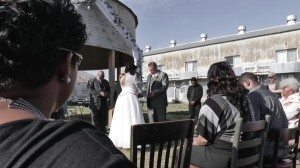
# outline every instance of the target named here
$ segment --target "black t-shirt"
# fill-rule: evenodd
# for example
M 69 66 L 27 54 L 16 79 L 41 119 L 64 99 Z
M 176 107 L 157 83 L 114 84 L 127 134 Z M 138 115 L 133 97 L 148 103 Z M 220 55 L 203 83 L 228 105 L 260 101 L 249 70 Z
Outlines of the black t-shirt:
M 68 122 L 60 120 L 54 121 L 50 121 L 27 119 L 7 123 L 0 125 L 0 167 L 3 168 L 44 168 L 48 167 L 55 168 L 106 168 L 110 167 L 117 168 L 131 168 L 136 166 L 131 162 L 117 149 L 106 135 L 97 131 L 96 128 L 88 123 L 82 121 L 76 120 Z

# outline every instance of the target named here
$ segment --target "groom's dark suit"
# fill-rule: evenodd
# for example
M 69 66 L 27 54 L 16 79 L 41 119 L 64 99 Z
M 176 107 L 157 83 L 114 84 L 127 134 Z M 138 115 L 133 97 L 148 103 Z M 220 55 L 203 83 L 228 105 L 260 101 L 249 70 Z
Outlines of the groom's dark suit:
M 154 92 L 155 94 L 155 96 L 151 98 L 148 97 L 147 100 L 147 104 L 148 108 L 153 110 L 154 114 L 153 119 L 155 122 L 161 121 L 165 121 L 166 119 L 166 108 L 168 104 L 167 99 L 167 91 L 169 83 L 168 75 L 165 73 L 161 71 L 158 71 L 154 76 L 150 74 L 148 75 L 147 80 L 148 85 L 147 90 L 147 95 L 149 95 L 149 93 Z

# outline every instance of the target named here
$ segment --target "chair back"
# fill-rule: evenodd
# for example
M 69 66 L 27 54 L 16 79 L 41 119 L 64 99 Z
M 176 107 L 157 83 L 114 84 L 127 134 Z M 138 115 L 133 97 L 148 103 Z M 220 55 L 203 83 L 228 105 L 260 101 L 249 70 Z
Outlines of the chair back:
M 265 168 L 266 167 L 278 168 L 285 167 L 292 167 L 296 168 L 296 163 L 298 150 L 299 136 L 299 131 L 298 127 L 294 128 L 286 128 L 270 130 L 269 135 L 268 133 L 269 138 L 275 139 L 274 140 L 274 151 L 272 159 L 272 163 L 264 163 Z M 279 158 L 279 152 L 282 151 L 287 153 L 284 157 Z
M 182 120 L 148 123 L 144 124 L 132 125 L 131 129 L 131 142 L 130 157 L 131 161 L 141 168 L 148 167 L 150 168 L 157 167 L 174 168 L 172 167 L 183 168 L 189 168 L 190 161 L 194 129 L 194 120 L 190 119 Z
M 256 121 L 252 122 L 247 122 L 243 123 L 243 119 L 239 118 L 236 123 L 234 138 L 233 144 L 232 147 L 231 168 L 251 166 L 253 167 L 257 167 L 261 168 L 263 165 L 263 156 L 264 146 L 268 130 L 268 128 L 270 120 L 270 116 L 266 114 L 265 120 Z

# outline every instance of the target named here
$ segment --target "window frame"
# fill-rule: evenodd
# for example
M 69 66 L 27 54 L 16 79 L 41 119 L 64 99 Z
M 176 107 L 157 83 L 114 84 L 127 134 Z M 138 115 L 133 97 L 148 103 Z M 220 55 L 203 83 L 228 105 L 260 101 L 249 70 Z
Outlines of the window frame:
M 192 60 L 194 61 L 186 61 L 185 64 L 185 71 L 188 72 L 197 71 L 197 60 Z M 186 65 L 190 65 L 191 63 L 191 69 L 193 70 L 190 70 L 189 66 Z
M 240 55 L 235 55 L 231 56 L 228 56 L 224 57 L 226 62 L 228 62 L 231 66 L 232 67 L 241 67 L 242 66 L 242 62 L 241 57 Z M 232 58 L 230 59 L 232 59 L 232 63 L 228 61 L 228 59 Z M 240 60 L 237 61 L 234 59 L 238 58 Z
M 276 63 L 280 63 L 297 62 L 298 60 L 298 49 L 296 48 L 289 48 L 291 49 L 276 50 L 275 53 L 276 57 L 275 60 L 276 58 Z M 292 57 L 294 58 L 291 58 Z

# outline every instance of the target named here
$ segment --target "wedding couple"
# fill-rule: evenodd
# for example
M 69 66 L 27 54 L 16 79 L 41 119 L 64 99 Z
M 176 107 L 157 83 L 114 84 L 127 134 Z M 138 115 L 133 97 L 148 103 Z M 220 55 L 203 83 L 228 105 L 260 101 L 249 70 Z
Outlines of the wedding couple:
M 138 98 L 140 96 L 144 96 L 141 89 L 137 85 L 137 79 L 135 73 L 137 67 L 133 64 L 128 64 L 125 68 L 125 75 L 120 79 L 120 83 L 122 91 L 118 97 L 115 105 L 113 117 L 110 130 L 109 137 L 116 147 L 126 148 L 130 148 L 131 126 L 137 124 L 141 124 L 145 123 L 142 110 L 141 105 Z M 154 121 L 166 121 L 167 94 L 166 93 L 168 86 L 169 82 L 167 74 L 158 70 L 155 61 L 148 64 L 150 73 L 147 79 L 148 84 L 147 93 L 147 106 L 154 111 L 153 117 Z

